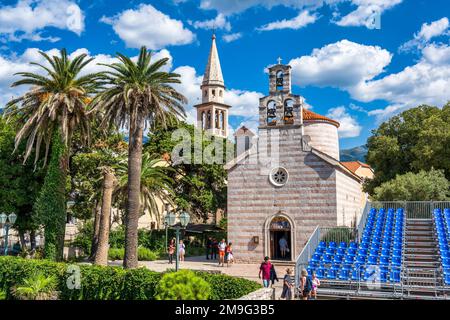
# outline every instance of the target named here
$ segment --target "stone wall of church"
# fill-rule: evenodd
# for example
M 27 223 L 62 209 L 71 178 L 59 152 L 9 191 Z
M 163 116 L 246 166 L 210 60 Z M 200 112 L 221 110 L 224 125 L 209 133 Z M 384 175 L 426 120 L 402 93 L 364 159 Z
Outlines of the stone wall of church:
M 310 136 L 311 140 L 310 145 L 315 148 L 329 155 L 338 160 L 339 160 L 339 145 L 338 132 L 336 126 L 329 123 L 321 122 L 310 122 L 304 121 L 304 134 Z
M 363 203 L 365 198 L 365 194 L 362 191 L 360 183 L 346 174 L 338 170 L 336 172 L 336 181 L 337 189 L 336 187 L 337 199 L 337 221 L 339 226 L 346 226 L 350 227 L 355 226 L 355 223 L 359 220 L 362 213 Z
M 284 167 L 289 172 L 289 181 L 282 187 L 274 187 L 269 180 L 269 171 L 274 165 L 267 166 L 267 170 L 262 170 L 263 166 L 255 162 L 253 156 L 248 162 L 254 163 L 240 163 L 228 171 L 228 238 L 233 244 L 233 249 L 236 259 L 242 262 L 260 262 L 265 255 L 269 255 L 268 226 L 273 217 L 280 213 L 292 220 L 295 228 L 292 241 L 296 244 L 291 256 L 294 262 L 317 225 L 324 226 L 336 226 L 336 170 L 326 162 L 309 152 L 301 151 L 301 128 L 267 129 L 260 129 L 260 135 L 258 147 L 260 154 L 264 154 L 266 149 L 276 150 L 272 143 L 265 144 L 270 131 L 280 131 L 279 154 L 279 166 Z M 258 237 L 259 243 L 253 241 L 253 237 Z

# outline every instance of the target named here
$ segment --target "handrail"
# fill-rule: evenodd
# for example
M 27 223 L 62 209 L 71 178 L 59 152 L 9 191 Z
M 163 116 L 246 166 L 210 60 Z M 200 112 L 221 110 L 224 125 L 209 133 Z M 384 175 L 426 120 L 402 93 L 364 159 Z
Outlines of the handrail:
M 301 271 L 300 265 L 307 265 L 312 256 L 312 255 L 315 251 L 319 243 L 320 237 L 320 228 L 321 227 L 317 226 L 316 227 L 305 245 L 301 252 L 298 256 L 296 260 L 295 273 L 295 286 L 298 287 L 299 285 L 299 275 Z
M 372 206 L 370 201 L 366 201 L 365 208 L 364 206 L 363 212 L 356 228 L 357 230 L 357 238 L 358 242 L 360 242 L 362 233 L 363 233 L 365 227 L 366 221 L 367 223 L 368 213 L 369 213 Z

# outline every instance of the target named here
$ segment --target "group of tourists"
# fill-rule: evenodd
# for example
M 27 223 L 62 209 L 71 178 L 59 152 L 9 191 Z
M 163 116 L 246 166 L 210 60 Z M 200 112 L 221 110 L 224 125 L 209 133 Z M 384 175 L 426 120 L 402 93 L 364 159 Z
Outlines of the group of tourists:
M 317 290 L 320 285 L 320 281 L 314 272 L 310 276 L 305 268 L 303 269 L 300 275 L 298 291 L 301 299 L 304 300 L 313 300 L 317 299 Z M 263 286 L 266 288 L 273 286 L 275 281 L 279 281 L 274 266 L 270 261 L 269 257 L 266 256 L 260 266 L 259 274 L 259 278 L 263 280 Z M 291 268 L 287 268 L 286 273 L 283 279 L 283 288 L 281 296 L 282 299 L 291 300 L 293 299 L 292 289 L 294 288 L 293 273 Z
M 227 243 L 224 238 L 219 242 L 214 238 L 208 237 L 206 244 L 206 260 L 216 260 L 218 254 L 219 260 L 219 266 L 224 266 L 225 262 L 228 266 L 233 263 L 234 263 L 234 259 L 232 247 L 232 242 Z
M 176 250 L 176 239 L 174 238 L 172 238 L 169 242 L 167 249 L 168 250 L 169 264 L 173 264 L 174 257 Z M 178 251 L 179 256 L 179 260 L 180 262 L 184 261 L 186 249 L 186 247 L 183 240 L 180 240 L 179 243 L 179 253 Z

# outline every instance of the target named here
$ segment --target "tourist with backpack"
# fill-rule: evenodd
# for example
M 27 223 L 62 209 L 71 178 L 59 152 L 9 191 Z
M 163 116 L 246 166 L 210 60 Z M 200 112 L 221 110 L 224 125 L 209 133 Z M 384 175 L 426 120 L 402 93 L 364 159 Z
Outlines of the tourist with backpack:
M 309 296 L 310 297 L 312 289 L 312 280 L 308 273 L 306 269 L 303 269 L 301 272 L 300 285 L 299 292 L 300 290 L 301 299 L 304 300 L 308 300 Z

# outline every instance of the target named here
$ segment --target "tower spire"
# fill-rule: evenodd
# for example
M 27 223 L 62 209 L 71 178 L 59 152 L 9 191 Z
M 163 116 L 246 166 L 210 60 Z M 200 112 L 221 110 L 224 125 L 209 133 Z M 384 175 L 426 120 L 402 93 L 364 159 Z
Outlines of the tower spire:
M 222 73 L 221 68 L 219 57 L 216 45 L 216 37 L 214 32 L 212 38 L 212 42 L 211 46 L 207 65 L 205 71 L 203 79 L 202 85 L 219 85 L 224 86 L 224 81 Z

